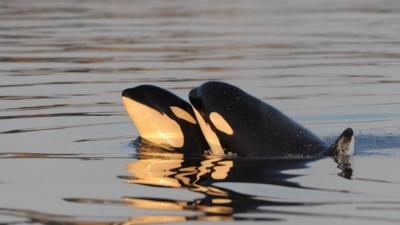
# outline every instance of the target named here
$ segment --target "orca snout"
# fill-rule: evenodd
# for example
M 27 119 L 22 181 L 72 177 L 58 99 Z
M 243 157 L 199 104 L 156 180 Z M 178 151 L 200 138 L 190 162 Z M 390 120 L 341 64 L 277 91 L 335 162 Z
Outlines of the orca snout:
M 141 85 L 136 87 L 130 88 L 123 90 L 122 95 L 123 98 L 127 98 L 136 101 L 140 102 L 147 105 L 153 105 L 155 101 L 155 103 L 160 102 L 159 99 L 163 99 L 164 98 L 168 99 L 170 97 L 168 91 L 167 93 L 164 89 L 154 86 L 144 84 L 146 85 Z
M 126 97 L 133 100 L 138 100 L 143 99 L 146 94 L 147 92 L 148 94 L 148 90 L 142 85 L 143 86 L 133 87 L 135 88 L 130 88 L 123 90 L 122 95 L 122 97 Z

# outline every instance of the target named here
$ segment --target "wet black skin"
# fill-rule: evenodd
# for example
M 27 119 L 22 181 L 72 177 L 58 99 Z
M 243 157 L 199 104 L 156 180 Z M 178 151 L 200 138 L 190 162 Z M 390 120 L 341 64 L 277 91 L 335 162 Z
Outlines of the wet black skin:
M 227 83 L 213 81 L 207 82 L 200 86 L 191 90 L 189 94 L 190 102 L 203 117 L 217 135 L 223 148 L 242 156 L 276 157 L 299 156 L 324 156 L 328 154 L 329 149 L 329 145 L 311 132 L 272 106 L 246 93 L 240 89 Z M 233 134 L 229 135 L 216 129 L 209 117 L 211 112 L 216 112 L 224 118 L 233 130 Z
M 150 107 L 156 110 L 161 113 L 165 114 L 169 117 L 177 122 L 180 126 L 185 137 L 184 144 L 183 148 L 174 149 L 178 152 L 183 152 L 186 154 L 202 154 L 204 150 L 209 148 L 198 125 L 197 124 L 193 124 L 177 117 L 170 109 L 171 106 L 176 106 L 186 111 L 195 119 L 195 116 L 191 105 L 174 94 L 164 89 L 155 86 L 149 85 L 141 85 L 133 88 L 125 89 L 122 93 L 122 97 L 127 97 Z

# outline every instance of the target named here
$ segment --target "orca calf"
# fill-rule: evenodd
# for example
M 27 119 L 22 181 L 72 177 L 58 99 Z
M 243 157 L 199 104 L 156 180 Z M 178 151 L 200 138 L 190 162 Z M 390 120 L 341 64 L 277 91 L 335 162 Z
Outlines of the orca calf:
M 191 105 L 170 92 L 158 87 L 148 85 L 144 85 L 124 90 L 122 94 L 122 101 L 130 117 L 136 126 L 141 138 L 165 150 L 176 151 L 188 154 L 201 154 L 206 153 L 220 156 L 232 153 L 239 156 L 248 157 L 283 158 L 337 156 L 348 156 L 353 154 L 354 144 L 354 134 L 352 128 L 347 128 L 339 137 L 333 145 L 329 145 L 314 134 L 292 119 L 272 106 L 228 83 L 211 81 L 191 90 L 189 94 L 189 98 Z
M 209 148 L 207 143 L 203 136 L 202 132 L 196 121 L 193 110 L 190 104 L 167 90 L 155 86 L 147 85 L 142 85 L 133 88 L 125 89 L 122 93 L 122 101 L 125 108 L 136 127 L 141 138 L 150 143 L 165 150 L 175 151 L 188 154 L 203 154 L 205 150 Z

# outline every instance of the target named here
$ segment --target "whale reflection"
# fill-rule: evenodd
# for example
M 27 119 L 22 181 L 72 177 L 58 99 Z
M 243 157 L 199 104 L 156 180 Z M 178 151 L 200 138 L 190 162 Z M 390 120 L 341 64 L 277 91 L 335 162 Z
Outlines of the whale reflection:
M 283 200 L 240 193 L 226 188 L 220 187 L 217 183 L 224 182 L 257 183 L 275 185 L 286 187 L 308 189 L 312 188 L 302 186 L 291 179 L 303 175 L 289 173 L 290 170 L 307 168 L 309 162 L 316 160 L 308 158 L 270 159 L 252 158 L 203 156 L 187 155 L 165 151 L 161 149 L 143 142 L 137 146 L 140 153 L 137 160 L 130 162 L 127 166 L 128 175 L 117 176 L 128 183 L 173 188 L 185 188 L 192 191 L 204 194 L 204 197 L 188 201 L 184 201 L 166 198 L 149 198 L 122 196 L 120 204 L 126 204 L 133 207 L 148 209 L 183 211 L 193 211 L 205 215 L 215 215 L 214 219 L 227 220 L 227 219 L 240 220 L 236 215 L 240 213 L 267 212 L 260 207 L 275 206 L 309 206 L 327 204 L 319 202 L 294 202 Z M 351 169 L 350 160 L 335 159 L 341 171 L 340 175 L 349 179 L 348 173 Z M 262 220 L 276 220 L 276 214 L 269 218 L 258 218 Z
M 117 176 L 117 179 L 122 180 L 128 184 L 151 186 L 165 188 L 184 189 L 201 194 L 201 197 L 184 200 L 169 196 L 161 197 L 130 196 L 121 193 L 119 199 L 85 198 L 62 198 L 67 202 L 85 204 L 113 205 L 155 211 L 149 214 L 143 213 L 126 218 L 117 217 L 111 218 L 88 218 L 47 214 L 40 212 L 9 209 L 0 209 L 0 214 L 29 218 L 35 222 L 45 224 L 131 224 L 164 223 L 190 221 L 276 221 L 285 220 L 285 216 L 291 215 L 329 217 L 336 217 L 341 215 L 328 213 L 315 214 L 315 213 L 288 211 L 286 207 L 297 206 L 306 207 L 341 204 L 355 204 L 355 202 L 347 201 L 308 201 L 296 200 L 292 198 L 278 197 L 272 193 L 260 196 L 245 190 L 246 194 L 231 189 L 222 183 L 242 184 L 246 183 L 270 185 L 280 187 L 340 192 L 340 190 L 319 188 L 303 186 L 294 180 L 299 177 L 306 175 L 297 171 L 308 168 L 310 163 L 319 159 L 316 158 L 244 158 L 233 156 L 219 157 L 207 155 L 194 155 L 172 152 L 150 144 L 144 140 L 139 139 L 134 143 L 137 150 L 133 161 L 129 162 L 125 168 L 126 174 Z M 351 163 L 351 157 L 333 159 L 340 170 L 339 176 L 350 179 L 352 174 Z M 360 219 L 368 219 L 361 216 Z

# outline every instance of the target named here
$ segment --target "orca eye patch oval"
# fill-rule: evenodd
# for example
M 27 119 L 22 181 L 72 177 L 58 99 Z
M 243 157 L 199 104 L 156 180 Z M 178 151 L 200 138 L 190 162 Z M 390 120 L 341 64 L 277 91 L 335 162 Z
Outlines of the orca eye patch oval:
M 226 120 L 218 113 L 217 112 L 214 112 L 210 113 L 209 117 L 211 121 L 218 130 L 226 134 L 231 135 L 234 133 L 233 130 Z
M 197 124 L 196 120 L 191 116 L 188 112 L 181 108 L 176 106 L 171 106 L 170 108 L 173 113 L 179 118 L 193 124 Z

